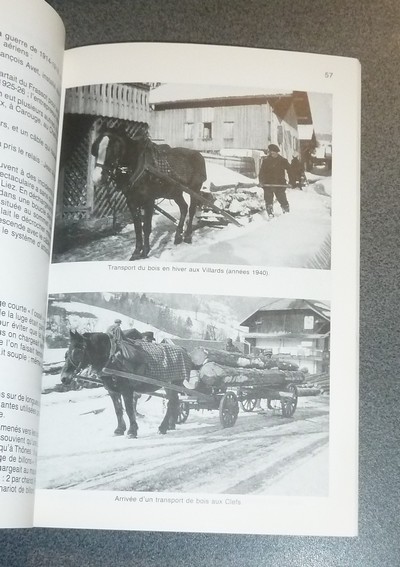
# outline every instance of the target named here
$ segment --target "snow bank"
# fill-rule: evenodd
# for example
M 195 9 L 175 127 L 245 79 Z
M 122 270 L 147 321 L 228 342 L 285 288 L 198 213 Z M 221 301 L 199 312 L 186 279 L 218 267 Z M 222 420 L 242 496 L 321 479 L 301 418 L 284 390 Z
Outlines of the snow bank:
M 309 267 L 329 239 L 331 228 L 331 199 L 308 188 L 307 190 L 287 189 L 287 195 L 291 210 L 289 214 L 283 214 L 278 203 L 274 204 L 275 218 L 269 222 L 265 212 L 256 214 L 249 218 L 240 218 L 241 226 L 228 225 L 222 230 L 212 230 L 208 227 L 194 232 L 192 245 L 171 246 L 163 250 L 158 257 L 161 261 L 184 262 L 192 262 L 195 257 L 196 262 L 223 264 L 266 266 L 281 266 L 299 268 Z M 324 261 L 320 269 L 328 269 L 329 258 Z
M 217 187 L 231 185 L 246 184 L 250 186 L 253 185 L 257 185 L 257 181 L 218 164 L 210 163 L 206 162 L 207 179 L 204 186 L 209 189 L 213 185 Z

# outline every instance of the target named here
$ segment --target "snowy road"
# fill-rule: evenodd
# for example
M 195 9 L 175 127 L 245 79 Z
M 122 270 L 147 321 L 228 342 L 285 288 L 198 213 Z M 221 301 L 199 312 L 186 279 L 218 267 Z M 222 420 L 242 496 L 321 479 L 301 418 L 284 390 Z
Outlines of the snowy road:
M 330 187 L 329 180 L 325 180 L 325 185 L 319 184 L 308 187 L 303 191 L 288 188 L 287 193 L 291 208 L 290 215 L 283 215 L 279 206 L 275 204 L 275 218 L 271 223 L 264 212 L 255 214 L 250 217 L 238 217 L 242 227 L 230 225 L 221 229 L 208 226 L 194 229 L 192 244 L 183 243 L 178 246 L 173 244 L 175 227 L 168 219 L 157 213 L 153 218 L 153 228 L 151 238 L 151 251 L 149 257 L 139 262 L 153 262 L 157 260 L 168 262 L 192 262 L 301 268 L 330 269 L 331 197 L 323 190 Z M 56 255 L 53 262 L 86 261 L 127 261 L 134 250 L 134 228 L 130 223 L 120 233 L 97 240 Z M 176 206 L 173 202 L 164 201 L 163 208 L 176 217 L 177 213 Z M 260 203 L 264 202 L 259 189 Z
M 38 488 L 149 491 L 159 492 L 253 494 L 312 496 L 325 496 L 328 491 L 328 441 L 329 397 L 299 398 L 298 409 L 291 419 L 282 418 L 280 412 L 270 411 L 245 413 L 241 410 L 234 428 L 222 429 L 217 411 L 191 411 L 187 422 L 165 436 L 157 435 L 157 428 L 164 411 L 162 399 L 153 397 L 148 402 L 143 395 L 137 409 L 145 415 L 139 421 L 139 437 L 135 440 L 124 437 L 114 437 L 115 417 L 110 400 L 101 389 L 43 395 L 43 405 L 38 483 Z

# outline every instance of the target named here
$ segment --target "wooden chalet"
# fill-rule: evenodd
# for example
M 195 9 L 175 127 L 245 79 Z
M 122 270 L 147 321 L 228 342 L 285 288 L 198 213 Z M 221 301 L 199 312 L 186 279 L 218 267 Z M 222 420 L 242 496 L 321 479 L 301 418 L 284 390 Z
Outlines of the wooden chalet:
M 148 131 L 149 119 L 149 85 L 141 83 L 115 83 L 84 86 L 68 89 L 66 91 L 58 189 L 56 209 L 57 226 L 88 219 L 109 217 L 126 209 L 125 198 L 120 194 L 111 196 L 103 186 L 95 189 L 92 179 L 92 174 L 94 167 L 94 159 L 91 153 L 91 146 L 101 126 L 114 127 L 123 123 L 128 133 L 133 134 L 139 130 Z
M 287 356 L 295 360 L 300 367 L 307 368 L 310 374 L 317 374 L 326 370 L 326 361 L 329 356 L 330 334 L 330 309 L 328 305 L 319 301 L 292 299 L 273 299 L 258 309 L 242 322 L 241 326 L 248 327 L 249 331 L 245 335 L 246 342 L 250 343 L 253 352 L 259 353 L 265 350 L 272 350 L 273 355 Z
M 229 150 L 231 155 L 253 157 L 253 170 L 258 170 L 258 163 L 254 165 L 255 151 L 263 150 L 272 142 L 280 147 L 283 156 L 290 160 L 301 151 L 298 125 L 312 125 L 312 118 L 307 92 L 273 92 L 265 89 L 199 85 L 162 84 L 150 92 L 151 115 L 150 122 L 150 132 L 153 140 L 167 143 L 171 145 L 191 148 L 204 152 L 207 160 L 216 160 L 219 153 Z

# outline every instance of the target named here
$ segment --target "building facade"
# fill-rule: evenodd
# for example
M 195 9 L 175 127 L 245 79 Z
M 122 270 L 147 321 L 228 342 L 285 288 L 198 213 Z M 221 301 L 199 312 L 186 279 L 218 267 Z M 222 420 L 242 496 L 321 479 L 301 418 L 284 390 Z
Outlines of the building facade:
M 303 92 L 274 93 L 259 89 L 245 89 L 197 85 L 176 85 L 164 84 L 150 91 L 151 114 L 150 119 L 150 132 L 153 140 L 167 143 L 173 146 L 182 146 L 213 154 L 228 150 L 236 150 L 238 155 L 251 155 L 252 150 L 263 150 L 271 143 L 278 144 L 283 156 L 290 160 L 300 153 L 300 146 L 298 124 L 312 124 L 312 118 L 307 93 Z
M 297 362 L 301 368 L 306 368 L 310 374 L 316 374 L 326 371 L 326 363 L 329 359 L 330 337 L 330 309 L 328 305 L 322 302 L 292 299 L 276 299 L 259 308 L 240 324 L 249 328 L 244 339 L 250 344 L 253 353 L 259 353 L 265 350 L 272 350 L 273 355 L 286 356 Z

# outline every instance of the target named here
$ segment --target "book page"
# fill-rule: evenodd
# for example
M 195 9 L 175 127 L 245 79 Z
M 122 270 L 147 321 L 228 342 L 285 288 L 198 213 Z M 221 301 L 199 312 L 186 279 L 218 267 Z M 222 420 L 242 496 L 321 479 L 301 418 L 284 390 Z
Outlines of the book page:
M 63 57 L 64 29 L 58 16 L 45 2 L 28 0 L 12 2 L 0 0 L 0 261 L 2 268 L 0 287 L 0 527 L 32 526 L 40 399 L 40 391 L 49 261 L 60 101 L 61 69 Z
M 66 52 L 64 80 L 64 116 L 49 291 L 35 516 L 35 525 L 86 528 L 313 535 L 356 535 L 357 527 L 358 248 L 360 69 L 358 61 L 343 58 L 230 47 L 166 44 L 129 44 L 89 47 Z

